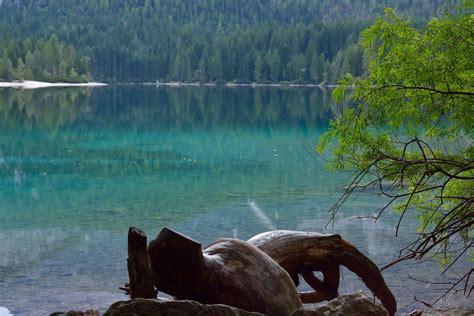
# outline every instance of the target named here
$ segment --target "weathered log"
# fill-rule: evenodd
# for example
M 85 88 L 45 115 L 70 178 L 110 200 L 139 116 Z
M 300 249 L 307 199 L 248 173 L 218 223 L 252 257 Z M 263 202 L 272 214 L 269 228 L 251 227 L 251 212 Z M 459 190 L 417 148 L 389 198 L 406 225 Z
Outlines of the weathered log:
M 395 314 L 397 307 L 395 298 L 385 282 L 378 267 L 355 247 L 348 242 L 342 239 L 340 235 L 331 235 L 307 232 L 287 231 L 270 231 L 253 237 L 248 242 L 256 246 L 266 253 L 282 266 L 294 278 L 301 273 L 305 279 L 317 292 L 311 293 L 301 293 L 303 302 L 318 302 L 325 299 L 330 299 L 337 295 L 337 288 L 339 284 L 339 273 L 335 271 L 342 265 L 358 275 L 366 285 L 382 303 L 391 315 Z M 313 275 L 313 271 L 322 271 L 325 281 L 321 281 Z
M 150 243 L 148 250 L 154 283 L 157 289 L 174 296 L 179 299 L 190 299 L 206 304 L 223 304 L 236 307 L 244 310 L 272 315 L 290 315 L 292 311 L 301 308 L 302 304 L 295 286 L 287 272 L 265 253 L 244 241 L 233 239 L 224 239 L 216 241 L 202 251 L 199 243 L 165 227 L 154 241 Z
M 142 230 L 130 226 L 128 234 L 128 258 L 127 263 L 129 278 L 129 291 L 132 299 L 139 298 L 156 298 L 157 294 L 154 288 L 151 270 L 150 268 L 147 250 L 147 236 Z

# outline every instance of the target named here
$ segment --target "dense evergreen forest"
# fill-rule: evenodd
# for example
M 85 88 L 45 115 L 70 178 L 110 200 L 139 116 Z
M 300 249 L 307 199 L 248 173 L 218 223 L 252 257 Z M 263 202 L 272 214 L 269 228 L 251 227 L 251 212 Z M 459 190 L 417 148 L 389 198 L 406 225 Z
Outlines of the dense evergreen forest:
M 234 0 L 7 0 L 0 0 L 0 64 L 0 79 L 29 79 L 82 81 L 90 79 L 90 72 L 96 80 L 112 82 L 165 81 L 188 81 L 211 82 L 215 81 L 260 82 L 334 83 L 347 71 L 357 76 L 365 72 L 364 57 L 357 44 L 360 32 L 382 13 L 385 7 L 391 6 L 402 15 L 422 21 L 439 14 L 446 6 L 447 1 L 411 0 L 264 0 L 256 1 Z
M 88 82 L 91 78 L 89 67 L 90 62 L 89 58 L 80 56 L 72 45 L 58 42 L 56 35 L 51 35 L 48 40 L 36 40 L 29 37 L 23 41 L 19 41 L 5 36 L 0 39 L 0 44 L 3 54 L 0 58 L 0 81 L 23 80 L 38 80 L 54 82 Z

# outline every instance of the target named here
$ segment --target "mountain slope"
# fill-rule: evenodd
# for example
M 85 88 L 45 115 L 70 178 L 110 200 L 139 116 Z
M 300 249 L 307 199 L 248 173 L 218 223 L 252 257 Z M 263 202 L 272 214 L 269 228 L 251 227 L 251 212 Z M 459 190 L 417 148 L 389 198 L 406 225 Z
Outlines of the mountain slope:
M 356 44 L 360 31 L 384 11 L 385 6 L 392 5 L 403 14 L 423 20 L 440 12 L 444 1 L 412 0 L 391 1 L 385 0 L 264 0 L 256 1 L 234 0 L 21 0 L 3 0 L 0 10 L 0 30 L 19 41 L 24 41 L 27 37 L 48 39 L 53 33 L 62 41 L 71 44 L 80 52 L 91 58 L 93 75 L 97 80 L 116 81 L 152 81 L 157 80 L 202 81 L 226 80 L 269 82 L 283 81 L 302 82 L 333 82 L 347 71 L 359 76 L 363 70 L 363 57 Z M 6 47 L 5 43 L 0 40 L 0 49 Z

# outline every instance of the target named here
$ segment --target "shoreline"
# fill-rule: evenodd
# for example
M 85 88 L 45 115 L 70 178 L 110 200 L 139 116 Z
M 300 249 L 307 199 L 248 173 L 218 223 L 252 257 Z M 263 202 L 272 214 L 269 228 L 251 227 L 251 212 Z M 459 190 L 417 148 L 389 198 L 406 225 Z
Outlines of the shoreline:
M 318 89 L 334 88 L 338 86 L 337 84 L 308 84 L 286 83 L 237 83 L 227 82 L 223 83 L 209 82 L 205 83 L 193 82 L 160 82 L 156 83 L 152 82 L 133 82 L 129 83 L 123 82 L 112 83 L 112 84 L 125 85 L 141 85 L 150 86 L 187 87 L 215 87 L 219 86 L 226 87 L 249 87 L 253 88 L 260 87 L 271 87 L 302 88 L 320 88 Z M 96 82 L 77 83 L 55 82 L 46 82 L 40 81 L 26 80 L 22 81 L 0 82 L 0 88 L 10 88 L 31 89 L 48 88 L 55 87 L 59 88 L 76 87 L 95 87 L 108 86 L 108 83 Z
M 197 87 L 202 86 L 213 86 L 236 87 L 283 87 L 298 88 L 305 87 L 312 88 L 316 87 L 321 89 L 338 87 L 338 84 L 308 84 L 286 83 L 235 83 L 229 82 L 221 83 L 209 82 L 205 83 L 193 82 L 160 82 L 156 83 L 150 82 L 144 82 L 140 83 L 135 83 L 137 84 L 148 85 L 161 86 L 182 87 L 193 86 Z
M 0 88 L 11 88 L 34 89 L 42 88 L 57 87 L 92 87 L 107 86 L 107 83 L 94 82 L 78 83 L 74 83 L 54 82 L 56 83 L 38 81 L 27 80 L 23 81 L 0 82 Z

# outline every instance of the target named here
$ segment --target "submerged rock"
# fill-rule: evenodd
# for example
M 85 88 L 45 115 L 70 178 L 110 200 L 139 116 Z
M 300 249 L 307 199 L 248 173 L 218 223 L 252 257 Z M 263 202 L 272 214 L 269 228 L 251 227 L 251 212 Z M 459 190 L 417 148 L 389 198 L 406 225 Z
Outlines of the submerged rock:
M 91 310 L 81 311 L 76 311 L 72 310 L 67 312 L 55 312 L 49 315 L 52 316 L 100 316 L 100 314 L 98 310 L 89 309 Z
M 334 315 L 357 316 L 361 315 L 368 316 L 387 316 L 389 315 L 387 311 L 380 303 L 360 292 L 342 295 L 322 305 L 312 308 L 300 309 L 292 313 L 292 316 L 319 316 Z
M 433 308 L 420 310 L 416 310 L 407 315 L 411 316 L 465 316 L 470 316 L 474 315 L 474 309 L 464 308 L 450 307 L 452 308 Z
M 206 315 L 217 316 L 258 316 L 263 314 L 241 310 L 237 308 L 219 304 L 211 305 L 201 304 L 197 302 L 188 300 L 176 300 L 154 299 L 136 299 L 134 300 L 117 302 L 111 305 L 104 315 L 105 316 L 140 316 L 163 315 L 191 315 L 202 316 Z

